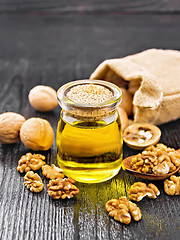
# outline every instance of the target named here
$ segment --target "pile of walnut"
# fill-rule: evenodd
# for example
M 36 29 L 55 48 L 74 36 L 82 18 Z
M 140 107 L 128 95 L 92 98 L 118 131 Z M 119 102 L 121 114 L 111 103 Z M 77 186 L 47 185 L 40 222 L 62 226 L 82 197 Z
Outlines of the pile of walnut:
M 70 178 L 64 178 L 64 174 L 62 173 L 62 169 L 59 168 L 52 164 L 51 166 L 49 165 L 45 165 L 45 162 L 42 160 L 45 160 L 45 156 L 44 156 L 40 154 L 36 154 L 26 153 L 28 154 L 22 156 L 20 160 L 18 162 L 17 170 L 21 173 L 27 172 L 26 173 L 25 177 L 24 175 L 24 181 L 25 179 L 24 185 L 33 192 L 38 193 L 36 192 L 41 192 L 43 189 L 43 183 L 39 175 L 38 174 L 33 172 L 42 168 L 42 173 L 45 177 L 50 179 L 49 183 L 47 186 L 47 191 L 50 196 L 54 199 L 60 199 L 71 198 L 79 193 L 79 189 L 74 185 L 76 181 L 74 179 Z
M 180 153 L 173 148 L 167 147 L 166 145 L 162 144 L 157 144 L 156 147 L 152 145 L 146 148 L 143 152 L 138 154 L 132 158 L 131 163 L 131 168 L 136 171 L 138 172 L 154 174 L 159 175 L 168 174 L 166 173 L 173 172 L 180 164 Z

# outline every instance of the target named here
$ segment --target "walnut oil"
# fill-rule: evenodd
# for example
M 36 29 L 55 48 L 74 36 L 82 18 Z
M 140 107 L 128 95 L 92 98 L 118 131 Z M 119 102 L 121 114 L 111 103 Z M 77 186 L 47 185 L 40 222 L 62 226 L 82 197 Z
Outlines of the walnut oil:
M 116 108 L 120 101 L 121 97 L 121 93 L 118 87 L 113 84 L 98 80 L 89 81 L 91 80 L 81 80 L 72 82 L 61 87 L 58 93 L 58 99 L 62 108 L 57 129 L 57 158 L 59 166 L 63 169 L 64 174 L 80 182 L 92 183 L 105 181 L 116 175 L 119 171 L 121 166 L 123 141 L 120 120 L 120 118 L 117 112 Z M 76 89 L 69 90 L 75 86 L 78 86 L 78 99 L 80 97 L 82 102 L 78 102 L 74 96 Z M 98 92 L 98 100 L 94 97 L 94 92 Z M 80 94 L 82 88 L 86 90 Z M 73 94 L 73 100 L 69 96 Z M 102 95 L 104 99 L 102 102 Z M 83 101 L 82 99 L 85 96 Z

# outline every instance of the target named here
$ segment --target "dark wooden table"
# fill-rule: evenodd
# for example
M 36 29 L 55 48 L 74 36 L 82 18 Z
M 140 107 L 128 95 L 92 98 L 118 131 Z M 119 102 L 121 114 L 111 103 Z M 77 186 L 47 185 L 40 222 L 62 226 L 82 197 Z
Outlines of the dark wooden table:
M 38 83 L 51 86 L 57 90 L 63 84 L 71 80 L 88 78 L 95 68 L 105 59 L 121 57 L 150 48 L 167 48 L 180 50 L 180 0 L 167 1 L 163 0 L 156 1 L 148 0 L 107 1 L 103 0 L 95 1 L 75 1 L 71 0 L 57 1 L 40 1 L 30 0 L 24 1 L 0 0 L 0 112 L 12 111 L 23 114 L 27 118 L 34 116 L 45 118 L 51 122 L 55 132 L 60 111 L 57 107 L 53 112 L 45 113 L 37 112 L 30 107 L 27 97 L 29 90 Z M 145 199 L 138 203 L 142 213 L 142 220 L 138 222 L 133 221 L 127 226 L 115 221 L 109 217 L 105 209 L 105 202 L 112 198 L 117 198 L 123 195 L 127 196 L 130 185 L 139 180 L 121 170 L 119 174 L 111 180 L 98 184 L 88 184 L 76 183 L 81 192 L 72 200 L 52 200 L 48 195 L 45 188 L 40 194 L 34 194 L 25 188 L 23 184 L 23 177 L 17 172 L 16 168 L 19 158 L 29 150 L 20 143 L 9 145 L 0 145 L 0 240 L 42 240 L 101 239 L 106 240 L 122 239 L 126 240 L 133 239 L 180 239 L 180 196 L 174 196 L 170 197 L 163 192 L 163 181 L 155 182 L 162 194 L 155 200 Z M 175 148 L 180 148 L 180 120 L 160 126 L 162 133 L 161 142 Z M 44 153 L 48 163 L 56 163 L 56 145 L 55 140 L 52 149 Z M 124 157 L 137 153 L 124 145 Z M 43 178 L 45 185 L 49 182 Z

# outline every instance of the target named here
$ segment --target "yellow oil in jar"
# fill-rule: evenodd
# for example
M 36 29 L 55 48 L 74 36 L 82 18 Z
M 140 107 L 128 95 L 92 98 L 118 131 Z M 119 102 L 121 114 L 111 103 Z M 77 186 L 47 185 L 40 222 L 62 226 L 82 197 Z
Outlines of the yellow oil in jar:
M 84 122 L 77 121 L 72 124 L 65 122 L 61 116 L 58 123 L 57 132 L 57 158 L 59 166 L 63 169 L 65 175 L 69 176 L 80 182 L 92 183 L 105 181 L 111 178 L 116 175 L 119 171 L 121 166 L 123 141 L 119 116 L 115 121 L 107 125 L 104 121 Z

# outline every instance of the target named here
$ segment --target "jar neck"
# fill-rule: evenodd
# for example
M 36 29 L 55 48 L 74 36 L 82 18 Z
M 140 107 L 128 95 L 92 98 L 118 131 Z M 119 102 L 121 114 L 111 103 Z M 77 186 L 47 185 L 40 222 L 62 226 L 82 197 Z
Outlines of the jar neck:
M 66 122 L 70 124 L 72 124 L 76 122 L 82 122 L 80 121 L 89 122 L 102 121 L 106 124 L 110 124 L 115 121 L 118 118 L 119 114 L 118 116 L 118 111 L 116 110 L 112 110 L 114 111 L 109 112 L 109 114 L 101 118 L 98 117 L 98 118 L 89 117 L 89 119 L 86 115 L 86 117 L 81 117 L 78 115 L 73 115 L 71 112 L 63 110 L 61 112 L 61 118 Z
M 122 94 L 121 90 L 115 85 L 111 83 L 105 81 L 97 80 L 80 80 L 78 81 L 74 81 L 64 85 L 58 90 L 57 95 L 59 103 L 61 107 L 66 114 L 67 115 L 72 117 L 73 118 L 84 121 L 98 121 L 102 119 L 105 119 L 114 114 L 112 114 L 116 109 L 120 103 Z M 84 103 L 76 102 L 68 97 L 67 94 L 72 88 L 83 85 L 89 85 L 87 84 L 95 85 L 103 87 L 111 92 L 112 92 L 112 97 L 108 100 L 103 102 L 89 103 Z M 82 94 L 77 94 L 77 96 L 81 95 Z

